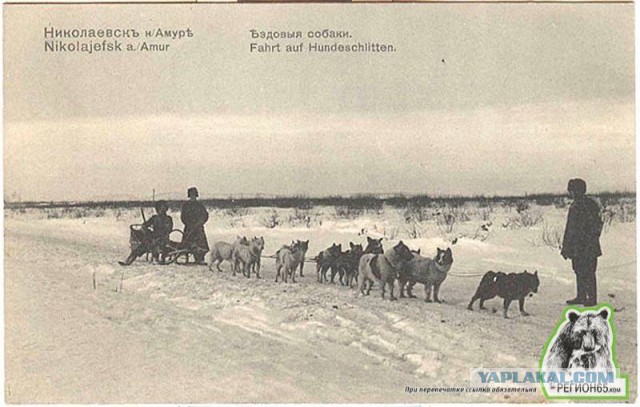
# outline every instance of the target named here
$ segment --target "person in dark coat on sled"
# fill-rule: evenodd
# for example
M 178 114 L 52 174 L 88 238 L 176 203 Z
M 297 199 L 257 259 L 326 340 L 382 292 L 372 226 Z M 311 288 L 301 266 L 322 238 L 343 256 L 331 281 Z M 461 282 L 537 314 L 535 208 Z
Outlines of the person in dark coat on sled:
M 119 265 L 128 266 L 137 258 L 146 253 L 151 252 L 155 262 L 164 263 L 168 243 L 170 234 L 173 229 L 173 221 L 171 216 L 167 215 L 168 205 L 166 201 L 160 200 L 155 203 L 156 214 L 142 224 L 141 235 L 141 242 L 137 246 L 133 248 L 130 254 L 124 262 L 120 260 Z
M 195 260 L 197 264 L 204 264 L 204 258 L 209 249 L 207 238 L 205 232 L 204 226 L 209 219 L 209 215 L 204 205 L 197 200 L 199 194 L 197 188 L 191 186 L 187 192 L 189 200 L 182 205 L 181 212 L 181 220 L 185 226 L 184 231 L 184 235 L 181 247 L 190 249 L 194 255 Z

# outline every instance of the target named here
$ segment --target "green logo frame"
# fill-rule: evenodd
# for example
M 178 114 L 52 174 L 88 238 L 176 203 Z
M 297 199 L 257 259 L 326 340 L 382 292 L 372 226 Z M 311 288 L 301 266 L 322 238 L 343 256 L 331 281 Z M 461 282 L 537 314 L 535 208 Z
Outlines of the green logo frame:
M 588 307 L 568 306 L 564 309 L 562 318 L 545 343 L 539 361 L 539 369 L 543 372 L 543 363 L 553 340 L 557 335 L 559 331 L 565 324 L 568 320 L 567 313 L 572 310 L 581 313 L 589 311 L 600 311 L 604 308 L 608 309 L 610 315 L 608 319 L 609 325 L 611 329 L 611 349 L 612 361 L 615 368 L 615 372 L 616 378 L 624 379 L 626 388 L 624 396 L 613 396 L 609 395 L 595 396 L 550 396 L 545 388 L 544 383 L 540 383 L 544 397 L 548 400 L 574 400 L 578 401 L 587 400 L 629 400 L 630 391 L 628 375 L 620 373 L 620 369 L 617 362 L 616 351 L 617 337 L 615 327 L 613 321 L 614 309 L 609 303 L 602 303 L 595 306 Z

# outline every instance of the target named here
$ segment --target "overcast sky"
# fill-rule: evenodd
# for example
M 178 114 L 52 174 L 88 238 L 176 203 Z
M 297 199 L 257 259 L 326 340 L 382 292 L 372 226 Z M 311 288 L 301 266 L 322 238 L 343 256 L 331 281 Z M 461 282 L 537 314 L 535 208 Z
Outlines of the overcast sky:
M 203 197 L 242 193 L 330 195 L 351 193 L 510 194 L 564 191 L 568 178 L 583 176 L 592 190 L 635 190 L 633 6 L 620 4 L 508 4 L 308 5 L 5 6 L 5 198 L 19 197 L 24 200 L 56 200 L 149 198 L 153 188 L 169 197 L 181 197 L 188 186 L 198 185 Z M 99 28 L 174 29 L 191 28 L 195 37 L 172 42 L 167 53 L 75 54 L 44 53 L 43 32 L 47 26 L 66 28 Z M 386 54 L 300 54 L 258 55 L 249 53 L 251 29 L 266 30 L 348 29 L 354 38 L 343 42 L 370 41 L 393 44 L 398 52 Z

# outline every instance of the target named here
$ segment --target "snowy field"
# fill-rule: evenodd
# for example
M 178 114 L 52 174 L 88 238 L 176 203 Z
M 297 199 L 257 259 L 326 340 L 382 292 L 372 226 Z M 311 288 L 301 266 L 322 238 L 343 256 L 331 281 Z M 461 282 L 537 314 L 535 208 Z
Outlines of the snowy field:
M 209 271 L 206 266 L 152 265 L 140 259 L 126 269 L 115 263 L 128 255 L 129 223 L 140 223 L 139 210 L 34 209 L 5 211 L 5 310 L 6 400 L 13 403 L 232 402 L 340 402 L 543 401 L 542 395 L 406 394 L 405 387 L 467 387 L 470 369 L 480 367 L 537 367 L 543 344 L 561 317 L 566 299 L 575 297 L 575 280 L 569 262 L 563 260 L 553 242 L 562 234 L 567 207 L 533 206 L 519 212 L 511 206 L 405 210 L 383 207 L 373 211 L 326 207 L 302 210 L 258 208 L 233 210 L 211 209 L 207 232 L 209 243 L 233 240 L 237 235 L 265 237 L 265 256 L 294 239 L 310 239 L 308 259 L 335 242 L 347 247 L 350 242 L 366 244 L 366 236 L 381 238 L 386 249 L 400 240 L 432 257 L 438 248 L 452 247 L 454 264 L 440 291 L 443 304 L 425 303 L 421 285 L 413 289 L 418 299 L 381 300 L 376 286 L 369 297 L 356 297 L 356 289 L 316 282 L 315 264 L 305 263 L 304 276 L 295 284 L 275 283 L 274 260 L 263 259 L 262 280 L 231 275 L 229 263 L 222 263 L 223 273 Z M 635 400 L 637 376 L 635 218 L 615 217 L 603 233 L 598 275 L 599 302 L 609 302 L 616 310 L 613 321 L 618 335 L 616 351 L 620 369 L 630 377 L 631 397 Z M 510 319 L 502 319 L 500 298 L 487 302 L 487 311 L 465 309 L 485 271 L 539 272 L 541 283 L 538 294 L 526 300 L 529 317 L 520 316 L 516 302 L 510 307 Z M 178 213 L 170 210 L 177 227 L 181 227 Z

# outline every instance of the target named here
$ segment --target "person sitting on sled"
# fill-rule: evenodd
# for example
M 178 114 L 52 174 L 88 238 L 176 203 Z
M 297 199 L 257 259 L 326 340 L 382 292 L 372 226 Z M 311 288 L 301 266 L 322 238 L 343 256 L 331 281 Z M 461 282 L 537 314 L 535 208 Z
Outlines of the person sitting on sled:
M 144 236 L 141 243 L 136 246 L 124 262 L 120 261 L 119 264 L 126 266 L 131 264 L 138 257 L 148 252 L 152 253 L 154 261 L 164 264 L 166 253 L 166 249 L 169 242 L 169 238 L 170 234 L 173 229 L 173 220 L 171 216 L 167 215 L 168 205 L 166 201 L 161 200 L 156 202 L 155 206 L 156 214 L 142 224 L 142 228 Z

